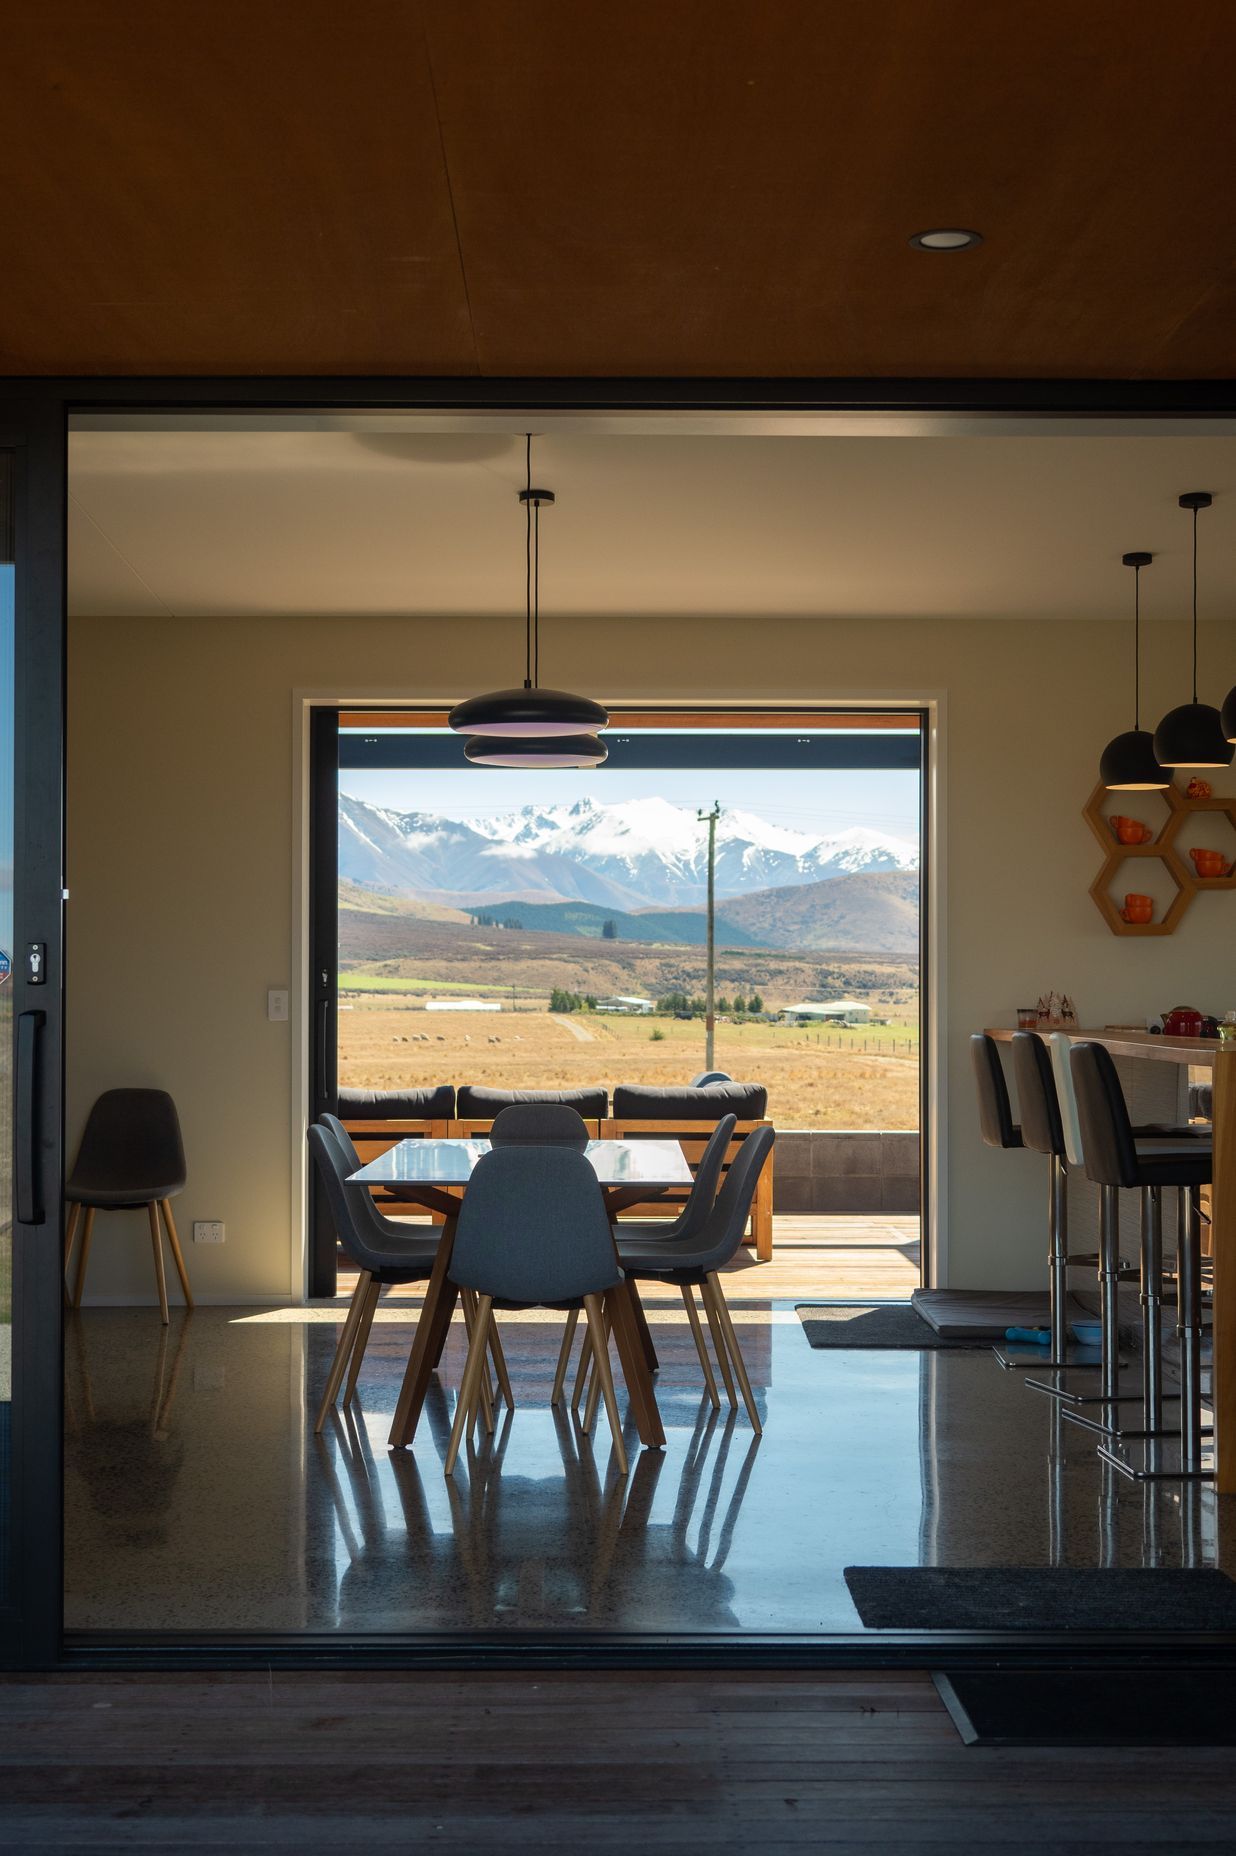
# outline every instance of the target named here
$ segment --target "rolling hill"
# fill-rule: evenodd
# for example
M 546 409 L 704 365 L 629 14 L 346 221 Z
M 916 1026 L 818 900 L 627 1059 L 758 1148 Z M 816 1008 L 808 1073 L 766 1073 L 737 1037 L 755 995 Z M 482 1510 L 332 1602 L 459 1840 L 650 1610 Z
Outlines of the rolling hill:
M 919 945 L 919 878 L 917 870 L 891 870 L 857 874 L 805 885 L 769 889 L 718 903 L 718 922 L 746 931 L 753 944 L 799 951 L 839 952 L 856 951 L 914 956 Z

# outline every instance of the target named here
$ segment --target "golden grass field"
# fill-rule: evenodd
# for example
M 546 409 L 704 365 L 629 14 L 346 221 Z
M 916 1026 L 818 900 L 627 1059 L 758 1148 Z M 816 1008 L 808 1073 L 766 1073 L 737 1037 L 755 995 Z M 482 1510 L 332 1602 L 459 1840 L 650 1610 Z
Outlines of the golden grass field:
M 682 1085 L 705 1066 L 703 1022 L 579 1013 L 559 1018 L 537 1009 L 485 1013 L 427 1012 L 408 997 L 364 991 L 342 995 L 339 1022 L 339 1078 L 341 1086 L 392 1088 L 447 1082 L 514 1088 L 560 1088 L 627 1083 Z M 769 1090 L 769 1115 L 782 1128 L 915 1129 L 919 1126 L 917 1022 L 904 1022 L 864 1030 L 824 1032 L 763 1023 L 717 1024 L 715 1063 L 741 1080 L 763 1083 Z

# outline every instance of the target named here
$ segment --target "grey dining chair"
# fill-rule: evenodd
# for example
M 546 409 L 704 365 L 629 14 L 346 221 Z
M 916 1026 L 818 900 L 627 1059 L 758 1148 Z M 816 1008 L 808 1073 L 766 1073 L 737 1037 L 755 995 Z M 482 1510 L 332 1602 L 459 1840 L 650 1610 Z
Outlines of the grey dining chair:
M 492 1147 L 515 1144 L 532 1145 L 567 1145 L 582 1152 L 586 1149 L 589 1137 L 586 1123 L 580 1112 L 570 1105 L 557 1103 L 516 1103 L 503 1108 L 494 1119 L 489 1136 Z
M 618 1236 L 618 1256 L 624 1275 L 635 1281 L 648 1280 L 699 1288 L 730 1405 L 736 1405 L 733 1373 L 737 1377 L 748 1416 L 756 1433 L 763 1430 L 741 1350 L 718 1273 L 734 1257 L 741 1243 L 758 1178 L 775 1138 L 774 1129 L 766 1126 L 755 1129 L 745 1140 L 702 1227 L 691 1235 L 672 1240 L 645 1241 L 638 1236 Z M 588 1397 L 590 1406 L 595 1401 L 595 1387 Z
M 178 1114 L 172 1097 L 164 1091 L 150 1088 L 117 1088 L 102 1093 L 90 1110 L 75 1163 L 65 1187 L 65 1198 L 71 1209 L 66 1222 L 64 1256 L 66 1283 L 79 1216 L 84 1211 L 71 1306 L 81 1306 L 96 1211 L 146 1209 L 150 1226 L 161 1320 L 167 1326 L 169 1316 L 160 1222 L 162 1216 L 187 1309 L 194 1305 L 170 1201 L 186 1184 L 186 1162 Z
M 348 1404 L 354 1396 L 381 1289 L 429 1280 L 436 1258 L 440 1234 L 433 1227 L 413 1233 L 406 1225 L 379 1212 L 365 1186 L 350 1182 L 349 1175 L 359 1169 L 359 1157 L 341 1121 L 326 1114 L 309 1131 L 310 1150 L 320 1171 L 340 1240 L 358 1268 L 358 1277 L 315 1419 L 314 1433 L 320 1433 L 347 1373 L 343 1403 Z M 513 1403 L 505 1362 L 498 1354 L 494 1361 L 499 1389 L 509 1408 Z M 465 1320 L 470 1322 L 474 1307 L 469 1298 L 464 1305 Z M 482 1395 L 489 1402 L 493 1401 L 487 1376 Z
M 479 1403 L 488 1430 L 493 1422 L 477 1395 L 485 1383 L 485 1350 L 495 1325 L 494 1311 L 543 1307 L 584 1311 L 599 1363 L 598 1379 L 621 1472 L 627 1474 L 627 1460 L 605 1340 L 603 1294 L 623 1282 L 603 1195 L 594 1169 L 583 1154 L 563 1145 L 531 1146 L 520 1143 L 495 1147 L 476 1164 L 459 1215 L 449 1272 L 452 1283 L 478 1296 L 468 1355 L 444 1470 L 452 1475 L 465 1433 L 471 1430 Z
M 677 1219 L 671 1221 L 639 1220 L 613 1226 L 615 1238 L 650 1243 L 664 1243 L 693 1237 L 702 1230 L 715 1202 L 723 1164 L 736 1124 L 736 1116 L 732 1112 L 721 1117 L 703 1152 L 685 1207 Z M 709 1397 L 715 1409 L 719 1407 L 719 1399 L 698 1316 L 692 1284 L 683 1281 L 680 1288 Z M 561 1397 L 578 1315 L 575 1311 L 568 1318 L 554 1384 L 552 1403 L 557 1405 Z M 591 1348 L 583 1347 L 572 1402 L 577 1406 L 585 1388 L 592 1357 Z

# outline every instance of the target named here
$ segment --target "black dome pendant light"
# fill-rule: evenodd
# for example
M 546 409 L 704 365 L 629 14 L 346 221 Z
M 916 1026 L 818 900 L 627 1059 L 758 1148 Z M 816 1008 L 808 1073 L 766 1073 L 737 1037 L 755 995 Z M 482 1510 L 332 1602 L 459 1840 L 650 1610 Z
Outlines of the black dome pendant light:
M 1171 784 L 1171 775 L 1155 758 L 1153 734 L 1140 728 L 1140 570 L 1154 559 L 1150 552 L 1126 552 L 1122 557 L 1123 564 L 1135 569 L 1134 634 L 1134 726 L 1115 737 L 1103 751 L 1100 762 L 1100 777 L 1103 785 L 1110 790 L 1163 790 Z
M 1163 767 L 1214 768 L 1231 765 L 1236 747 L 1225 737 L 1218 709 L 1197 700 L 1197 512 L 1212 505 L 1212 496 L 1205 492 L 1191 492 L 1179 497 L 1179 506 L 1193 512 L 1192 701 L 1169 711 L 1160 722 L 1154 736 L 1154 754 Z
M 518 493 L 526 515 L 526 671 L 523 687 L 501 690 L 467 699 L 451 710 L 447 722 L 454 731 L 474 738 L 465 751 L 472 764 L 503 766 L 588 766 L 601 764 L 607 752 L 593 736 L 610 722 L 607 710 L 587 697 L 539 686 L 539 513 L 542 506 L 553 506 L 554 492 L 533 486 L 531 472 L 531 434 L 526 435 L 526 487 Z M 537 761 L 535 751 L 549 749 L 557 742 L 554 757 Z

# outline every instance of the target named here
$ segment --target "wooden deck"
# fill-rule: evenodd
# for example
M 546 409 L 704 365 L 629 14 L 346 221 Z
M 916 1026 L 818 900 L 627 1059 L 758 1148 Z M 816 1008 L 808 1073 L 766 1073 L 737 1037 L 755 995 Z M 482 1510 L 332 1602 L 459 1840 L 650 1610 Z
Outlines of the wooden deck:
M 670 1852 L 702 1856 L 826 1849 L 835 1856 L 933 1856 L 967 1848 L 1027 1856 L 1080 1856 L 1099 1847 L 1131 1851 L 1236 1848 L 1236 1784 L 1228 1748 L 1149 1754 L 1143 1749 L 970 1749 L 962 1744 L 927 1674 L 918 1673 L 598 1675 L 289 1674 L 0 1679 L 0 1846 L 7 1850 L 291 1851 L 614 1852 Z

